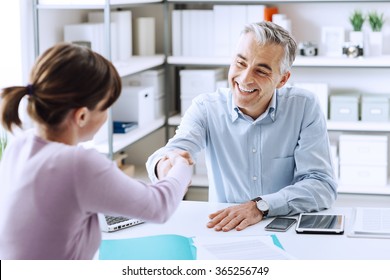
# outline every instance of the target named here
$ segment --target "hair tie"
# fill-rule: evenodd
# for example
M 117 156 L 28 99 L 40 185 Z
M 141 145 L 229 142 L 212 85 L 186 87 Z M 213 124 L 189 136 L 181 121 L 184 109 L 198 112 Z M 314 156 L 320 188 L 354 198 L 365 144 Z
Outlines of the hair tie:
M 25 93 L 29 96 L 33 96 L 34 92 L 34 88 L 32 84 L 28 84 L 26 87 L 27 89 L 27 93 Z

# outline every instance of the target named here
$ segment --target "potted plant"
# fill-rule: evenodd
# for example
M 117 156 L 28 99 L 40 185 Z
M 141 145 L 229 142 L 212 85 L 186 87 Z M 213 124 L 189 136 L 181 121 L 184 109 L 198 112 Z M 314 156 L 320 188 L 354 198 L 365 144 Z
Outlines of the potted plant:
M 370 55 L 374 56 L 382 54 L 383 40 L 382 28 L 385 21 L 384 17 L 384 13 L 380 14 L 376 11 L 371 11 L 373 12 L 368 13 L 368 21 L 372 31 L 369 36 L 369 49 Z
M 352 24 L 353 30 L 353 31 L 357 32 L 361 32 L 362 31 L 362 27 L 365 21 L 365 18 L 363 14 L 360 10 L 355 10 L 352 14 L 349 19 L 351 24 Z
M 0 162 L 4 151 L 7 144 L 7 135 L 5 131 L 0 127 Z
M 350 41 L 352 44 L 356 44 L 360 46 L 361 47 L 363 47 L 364 37 L 364 35 L 362 29 L 364 23 L 366 19 L 366 18 L 361 11 L 362 10 L 356 10 L 350 15 L 349 20 L 354 30 L 350 32 Z
M 385 21 L 383 13 L 379 15 L 376 11 L 373 11 L 368 14 L 368 20 L 372 31 L 375 32 L 381 32 L 382 30 L 383 25 Z

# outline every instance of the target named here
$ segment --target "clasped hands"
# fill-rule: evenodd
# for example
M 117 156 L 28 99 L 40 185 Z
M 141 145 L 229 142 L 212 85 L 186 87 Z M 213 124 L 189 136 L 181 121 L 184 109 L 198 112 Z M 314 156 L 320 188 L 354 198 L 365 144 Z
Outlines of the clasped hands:
M 179 162 L 187 163 L 187 164 L 191 165 L 194 163 L 189 152 L 182 150 L 177 149 L 175 150 L 169 151 L 165 156 L 161 158 L 157 164 L 156 170 L 156 174 L 159 179 L 161 179 L 165 177 L 173 166 L 175 164 Z
M 242 204 L 229 207 L 218 211 L 209 215 L 210 220 L 207 224 L 207 228 L 213 228 L 217 231 L 221 231 L 226 232 L 235 229 L 239 231 L 259 222 L 263 219 L 263 215 L 258 209 L 255 202 L 249 201 Z M 194 163 L 190 154 L 186 151 L 177 149 L 169 152 L 157 163 L 156 174 L 158 178 L 163 178 L 177 161 L 183 161 L 190 165 Z

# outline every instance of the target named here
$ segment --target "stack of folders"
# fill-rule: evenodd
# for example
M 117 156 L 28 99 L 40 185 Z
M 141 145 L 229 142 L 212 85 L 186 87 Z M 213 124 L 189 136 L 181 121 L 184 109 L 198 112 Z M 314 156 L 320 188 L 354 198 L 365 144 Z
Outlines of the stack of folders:
M 114 121 L 113 124 L 113 129 L 114 133 L 126 133 L 138 127 L 138 123 L 136 122 L 130 122 Z

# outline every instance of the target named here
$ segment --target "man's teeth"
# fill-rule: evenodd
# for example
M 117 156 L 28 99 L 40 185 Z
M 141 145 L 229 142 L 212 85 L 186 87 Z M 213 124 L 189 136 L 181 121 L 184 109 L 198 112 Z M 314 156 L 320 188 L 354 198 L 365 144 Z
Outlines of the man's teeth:
M 239 86 L 239 88 L 241 91 L 250 93 L 255 91 L 255 89 L 249 90 L 243 88 Z

